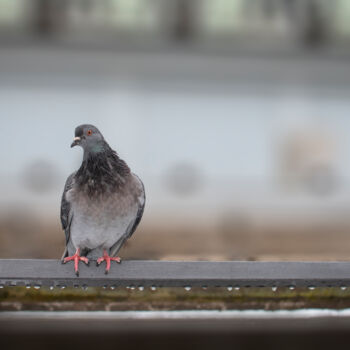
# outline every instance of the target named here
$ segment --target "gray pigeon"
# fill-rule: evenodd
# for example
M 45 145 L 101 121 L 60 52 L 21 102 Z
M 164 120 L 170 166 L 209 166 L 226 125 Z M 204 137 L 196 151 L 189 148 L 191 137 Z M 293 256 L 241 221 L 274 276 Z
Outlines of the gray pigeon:
M 79 275 L 78 265 L 80 260 L 88 265 L 90 259 L 97 260 L 98 265 L 104 261 L 106 262 L 106 273 L 109 272 L 111 261 L 121 262 L 116 255 L 124 243 L 135 231 L 142 217 L 145 204 L 145 193 L 142 181 L 134 174 L 130 170 L 128 166 L 107 143 L 98 129 L 92 125 L 80 125 L 75 130 L 75 137 L 71 147 L 78 145 L 82 147 L 84 152 L 82 164 L 79 169 L 68 177 L 63 192 L 61 204 L 61 221 L 66 238 L 66 248 L 62 257 L 62 262 L 74 261 L 75 273 Z

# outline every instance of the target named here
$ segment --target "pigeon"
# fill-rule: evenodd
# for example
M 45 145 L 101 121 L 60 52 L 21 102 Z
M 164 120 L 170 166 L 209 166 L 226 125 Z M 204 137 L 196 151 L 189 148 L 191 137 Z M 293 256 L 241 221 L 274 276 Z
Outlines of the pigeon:
M 84 124 L 79 126 L 75 130 L 75 136 L 71 147 L 80 145 L 83 149 L 83 159 L 80 168 L 68 177 L 65 184 L 61 202 L 61 221 L 66 240 L 66 247 L 62 257 L 62 264 L 74 260 L 74 269 L 77 276 L 79 276 L 78 261 L 82 261 L 88 265 L 90 260 L 96 260 L 97 266 L 106 261 L 105 273 L 109 272 L 111 265 L 111 261 L 121 262 L 120 258 L 116 255 L 126 241 L 132 236 L 140 222 L 144 211 L 145 203 L 145 191 L 143 183 L 138 176 L 131 172 L 128 166 L 108 144 L 99 130 L 93 125 Z

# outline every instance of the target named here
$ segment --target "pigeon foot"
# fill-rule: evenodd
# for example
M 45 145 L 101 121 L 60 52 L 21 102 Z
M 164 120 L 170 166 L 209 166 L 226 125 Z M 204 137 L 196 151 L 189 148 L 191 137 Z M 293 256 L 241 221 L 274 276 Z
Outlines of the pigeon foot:
M 63 262 L 64 264 L 70 261 L 74 261 L 74 267 L 75 273 L 78 277 L 79 275 L 79 271 L 78 267 L 79 261 L 83 261 L 85 264 L 89 265 L 89 261 L 88 258 L 80 256 L 80 250 L 79 247 L 76 251 L 76 252 L 74 255 L 64 258 Z
M 98 258 L 96 263 L 98 267 L 103 261 L 106 261 L 106 267 L 105 274 L 108 274 L 111 265 L 111 261 L 117 261 L 115 262 L 120 263 L 121 261 L 120 257 L 110 257 L 107 252 L 108 251 L 104 250 L 104 255 L 102 257 Z

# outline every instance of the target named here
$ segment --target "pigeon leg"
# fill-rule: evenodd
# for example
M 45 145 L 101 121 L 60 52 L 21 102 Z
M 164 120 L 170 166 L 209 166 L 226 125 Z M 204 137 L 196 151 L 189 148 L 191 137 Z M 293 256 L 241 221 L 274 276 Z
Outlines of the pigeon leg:
M 104 249 L 104 255 L 101 257 L 97 259 L 97 266 L 101 264 L 104 261 L 106 261 L 106 268 L 105 273 L 108 274 L 111 265 L 111 261 L 115 261 L 120 264 L 121 260 L 119 257 L 110 257 L 108 254 L 106 249 Z
M 74 262 L 74 267 L 76 275 L 79 276 L 79 271 L 78 267 L 79 261 L 83 261 L 84 263 L 88 265 L 89 261 L 88 258 L 80 256 L 80 250 L 79 247 L 76 251 L 76 252 L 74 255 L 64 258 L 63 262 L 64 264 L 68 262 L 73 260 Z

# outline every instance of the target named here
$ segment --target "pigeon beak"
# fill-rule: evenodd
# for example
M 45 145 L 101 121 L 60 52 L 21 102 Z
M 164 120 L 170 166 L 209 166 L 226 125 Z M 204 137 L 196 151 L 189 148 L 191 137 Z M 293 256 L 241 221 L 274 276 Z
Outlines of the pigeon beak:
M 81 138 L 79 137 L 74 137 L 73 143 L 71 144 L 71 148 L 75 146 L 80 144 Z

